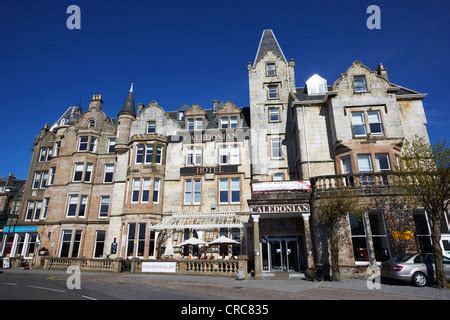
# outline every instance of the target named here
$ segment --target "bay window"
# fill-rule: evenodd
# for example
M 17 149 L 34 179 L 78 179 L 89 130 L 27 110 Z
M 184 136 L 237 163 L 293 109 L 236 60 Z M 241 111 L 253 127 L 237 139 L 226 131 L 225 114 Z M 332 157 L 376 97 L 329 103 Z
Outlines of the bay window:
M 132 202 L 135 203 L 139 202 L 140 188 L 140 178 L 135 178 L 133 179 L 132 188 Z
M 372 167 L 371 155 L 369 154 L 360 154 L 358 155 L 357 156 L 358 160 L 359 172 L 363 174 L 361 177 L 361 184 L 364 185 L 371 185 L 373 182 L 373 175 L 370 174 L 373 172 Z M 369 175 L 364 175 L 366 173 Z
M 159 203 L 160 184 L 160 180 L 159 178 L 155 178 L 154 181 L 153 198 L 153 203 Z
M 143 203 L 147 203 L 149 202 L 150 190 L 150 185 L 151 179 L 149 178 L 143 178 L 142 187 L 142 197 L 141 202 Z

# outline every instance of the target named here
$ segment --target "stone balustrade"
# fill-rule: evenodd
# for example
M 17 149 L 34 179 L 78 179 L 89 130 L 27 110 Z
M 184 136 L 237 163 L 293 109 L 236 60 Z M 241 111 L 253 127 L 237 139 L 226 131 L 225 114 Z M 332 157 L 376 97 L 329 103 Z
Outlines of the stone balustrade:
M 400 179 L 408 178 L 399 174 L 394 174 L 390 171 L 385 173 L 364 173 L 344 175 L 340 175 L 320 176 L 311 178 L 312 190 L 317 191 L 335 190 L 344 189 L 353 189 L 376 188 L 389 188 L 395 186 L 399 186 Z
M 122 272 L 122 260 L 118 259 L 99 259 L 77 258 L 69 258 L 49 257 L 45 257 L 44 260 L 44 269 L 48 270 L 55 269 L 66 269 L 71 266 L 81 267 L 80 270 L 85 271 L 91 271 L 114 272 Z

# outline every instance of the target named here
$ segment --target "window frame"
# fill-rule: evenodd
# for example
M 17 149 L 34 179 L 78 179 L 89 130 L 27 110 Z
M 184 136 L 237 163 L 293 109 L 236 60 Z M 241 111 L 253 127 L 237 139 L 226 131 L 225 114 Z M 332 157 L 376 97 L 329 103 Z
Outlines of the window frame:
M 217 197 L 218 201 L 216 202 L 220 205 L 234 205 L 241 204 L 242 202 L 242 180 L 240 176 L 229 176 L 227 177 L 220 177 L 216 180 L 218 180 Z M 239 192 L 239 201 L 233 201 L 233 192 L 237 192 L 233 188 L 232 184 L 233 180 L 238 180 Z M 227 192 L 227 200 L 226 202 L 221 200 L 221 193 L 223 192 Z M 227 182 L 226 187 L 228 188 L 225 190 L 222 189 L 222 182 L 226 180 Z
M 351 122 L 353 137 L 358 138 L 363 137 L 367 137 L 368 133 L 366 119 L 365 111 L 354 111 L 350 113 L 351 115 Z M 361 116 L 362 124 L 355 124 L 353 121 L 353 116 L 357 114 L 360 114 Z M 363 129 L 364 127 L 364 134 L 356 134 L 355 126 L 361 126 Z
M 354 93 L 368 93 L 369 91 L 367 79 L 366 75 L 357 75 L 353 76 L 353 85 Z M 363 79 L 364 84 L 365 88 L 364 90 L 358 90 L 356 85 L 357 81 L 355 80 L 358 78 Z
M 278 100 L 280 99 L 279 94 L 279 85 L 275 84 L 269 84 L 267 87 L 267 99 L 270 100 Z
M 281 122 L 281 114 L 280 107 L 278 107 L 272 106 L 268 108 L 268 111 L 269 123 L 277 123 Z M 274 111 L 276 111 L 277 119 L 278 120 L 273 120 L 272 117 L 272 111 L 276 110 Z
M 270 137 L 270 156 L 272 160 L 280 160 L 284 159 L 283 144 L 283 138 L 279 136 L 277 137 Z M 279 151 L 280 156 L 278 156 L 274 157 L 274 141 L 277 140 L 279 141 L 279 147 L 280 153 Z
M 266 65 L 266 77 L 273 77 L 277 76 L 277 67 L 275 62 L 267 62 Z M 271 70 L 272 69 L 268 66 L 273 66 L 273 69 Z M 273 71 L 273 73 L 270 72 Z
M 147 124 L 146 130 L 146 134 L 156 134 L 156 121 L 152 120 L 150 121 L 148 121 Z
M 115 146 L 117 142 L 117 138 L 108 138 L 108 142 L 107 153 L 110 154 L 114 153 L 115 151 Z M 112 151 L 111 149 L 112 147 Z
M 94 243 L 93 258 L 94 259 L 101 259 L 105 256 L 105 252 L 106 234 L 106 230 L 96 230 L 96 234 Z M 98 235 L 100 232 L 104 233 L 104 240 L 102 241 L 103 245 L 103 252 L 101 256 L 99 257 L 96 256 L 97 247 L 98 243 L 102 243 L 98 241 Z
M 105 164 L 104 166 L 104 170 L 103 183 L 105 183 L 110 184 L 114 182 L 114 175 L 115 165 L 113 164 Z M 107 174 L 111 174 L 111 181 L 106 181 L 107 175 Z M 108 168 L 111 168 L 112 166 L 112 171 L 110 172 L 109 173 Z
M 184 179 L 183 205 L 186 206 L 200 206 L 202 203 L 202 193 L 203 185 L 202 180 L 204 180 L 200 177 L 188 177 Z M 190 202 L 186 201 L 188 193 L 190 196 Z M 196 197 L 197 193 L 199 196 L 198 201 L 196 201 Z M 188 188 L 188 183 L 190 183 L 190 188 Z M 195 188 L 199 185 L 199 190 Z
M 108 218 L 110 214 L 111 204 L 111 196 L 109 195 L 102 195 L 101 197 L 100 195 L 99 212 L 98 217 L 101 219 L 106 219 Z M 104 199 L 108 199 L 108 204 L 107 202 L 108 209 L 105 216 L 105 213 L 102 211 L 104 206 L 103 201 Z

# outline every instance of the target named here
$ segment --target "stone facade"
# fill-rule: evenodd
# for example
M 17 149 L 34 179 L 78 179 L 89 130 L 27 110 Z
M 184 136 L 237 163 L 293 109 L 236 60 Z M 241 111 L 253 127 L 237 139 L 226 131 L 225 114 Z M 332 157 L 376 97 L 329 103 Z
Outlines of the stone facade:
M 428 139 L 425 114 L 422 102 L 426 95 L 390 82 L 386 70 L 381 64 L 373 71 L 356 60 L 332 85 L 318 75 L 311 77 L 303 88 L 296 85 L 295 62 L 287 60 L 273 32 L 267 29 L 262 36 L 255 60 L 248 65 L 250 107 L 239 107 L 230 102 L 214 101 L 212 108 L 204 108 L 198 105 L 184 106 L 175 111 L 166 111 L 156 102 L 135 107 L 133 85 L 116 120 L 104 114 L 102 97 L 95 94 L 86 113 L 79 106 L 71 107 L 52 127 L 45 126 L 35 141 L 28 179 L 20 213 L 20 225 L 37 226 L 40 239 L 39 247 L 45 247 L 51 256 L 98 258 L 128 258 L 157 259 L 164 256 L 179 257 L 197 253 L 176 246 L 193 236 L 209 242 L 221 235 L 235 239 L 240 244 L 208 249 L 214 256 L 246 254 L 250 257 L 250 267 L 258 276 L 264 271 L 303 271 L 317 263 L 327 264 L 329 252 L 326 231 L 316 218 L 319 209 L 316 199 L 336 196 L 330 189 L 330 182 L 344 181 L 345 187 L 355 187 L 357 196 L 368 203 L 376 182 L 382 187 L 385 179 L 376 175 L 393 171 L 404 140 L 417 135 Z M 345 229 L 349 240 L 341 248 L 341 264 L 350 269 L 378 261 L 382 250 L 391 255 L 390 237 L 395 228 L 388 227 L 383 234 L 371 234 L 374 221 L 385 221 L 384 216 L 372 214 L 386 209 L 376 208 L 366 213 L 362 227 L 366 232 L 361 238 L 356 237 L 350 219 Z

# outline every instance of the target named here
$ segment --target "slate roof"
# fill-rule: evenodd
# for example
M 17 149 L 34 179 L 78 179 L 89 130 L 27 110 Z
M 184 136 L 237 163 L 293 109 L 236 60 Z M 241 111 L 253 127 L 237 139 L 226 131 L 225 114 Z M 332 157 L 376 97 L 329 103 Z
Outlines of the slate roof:
M 134 95 L 133 86 L 132 86 L 125 101 L 121 110 L 118 115 L 120 116 L 121 115 L 127 114 L 132 116 L 136 116 L 136 111 Z
M 253 66 L 254 66 L 270 51 L 276 56 L 286 62 L 288 62 L 287 61 L 281 48 L 272 30 L 268 29 L 270 30 L 264 30 L 261 39 L 257 52 L 257 53 Z

